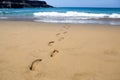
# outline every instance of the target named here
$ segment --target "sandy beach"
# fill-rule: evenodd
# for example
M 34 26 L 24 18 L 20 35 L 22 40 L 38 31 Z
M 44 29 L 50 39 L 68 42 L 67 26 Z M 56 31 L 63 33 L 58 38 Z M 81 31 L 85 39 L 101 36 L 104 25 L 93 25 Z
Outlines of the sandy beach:
M 0 21 L 0 80 L 120 80 L 120 26 L 104 25 L 79 24 L 56 24 L 32 22 L 12 21 Z

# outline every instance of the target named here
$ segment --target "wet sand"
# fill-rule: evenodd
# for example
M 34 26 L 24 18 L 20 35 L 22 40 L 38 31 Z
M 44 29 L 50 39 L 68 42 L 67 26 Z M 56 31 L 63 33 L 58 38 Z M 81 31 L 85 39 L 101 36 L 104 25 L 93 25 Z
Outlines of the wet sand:
M 0 80 L 120 80 L 120 26 L 101 25 L 79 24 L 59 24 L 41 23 L 33 22 L 11 21 L 0 21 Z

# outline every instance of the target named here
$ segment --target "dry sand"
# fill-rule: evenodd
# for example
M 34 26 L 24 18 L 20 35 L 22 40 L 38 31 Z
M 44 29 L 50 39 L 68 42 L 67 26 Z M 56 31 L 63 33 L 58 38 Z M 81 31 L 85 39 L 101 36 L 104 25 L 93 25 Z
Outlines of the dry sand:
M 75 24 L 55 24 L 43 23 L 31 22 L 9 21 L 0 21 L 0 80 L 120 80 L 120 26 L 97 25 L 93 25 L 85 24 L 87 25 Z

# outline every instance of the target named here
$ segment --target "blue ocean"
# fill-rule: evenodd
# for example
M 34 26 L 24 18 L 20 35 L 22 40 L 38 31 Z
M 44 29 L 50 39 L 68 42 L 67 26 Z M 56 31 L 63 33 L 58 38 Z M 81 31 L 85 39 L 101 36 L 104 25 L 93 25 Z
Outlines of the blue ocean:
M 60 7 L 56 8 L 30 8 L 14 9 L 0 9 L 0 20 L 13 20 L 18 21 L 16 20 L 21 21 L 21 20 L 24 21 L 33 21 L 40 22 L 57 23 L 65 23 L 82 24 L 99 24 L 116 25 L 120 25 L 120 8 L 88 8 L 72 7 Z

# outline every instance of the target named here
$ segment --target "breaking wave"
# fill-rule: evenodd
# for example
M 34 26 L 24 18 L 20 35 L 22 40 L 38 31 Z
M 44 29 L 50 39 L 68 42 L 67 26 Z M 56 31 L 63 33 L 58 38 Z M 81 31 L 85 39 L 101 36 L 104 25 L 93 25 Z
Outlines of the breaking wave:
M 113 13 L 111 14 L 106 14 L 98 13 L 100 14 L 94 13 L 89 13 L 79 12 L 75 12 L 69 11 L 65 13 L 57 12 L 37 12 L 33 14 L 35 17 L 41 17 L 54 18 L 62 18 L 75 19 L 94 19 L 107 18 L 120 18 L 120 14 Z
M 35 21 L 41 22 L 45 22 L 58 23 L 91 23 L 95 24 L 93 23 L 101 24 L 105 24 L 116 25 L 120 25 L 119 21 L 120 23 L 120 14 L 116 13 L 109 14 L 97 13 L 92 13 L 78 12 L 69 11 L 64 13 L 60 12 L 39 12 L 33 13 L 33 14 L 36 19 Z

